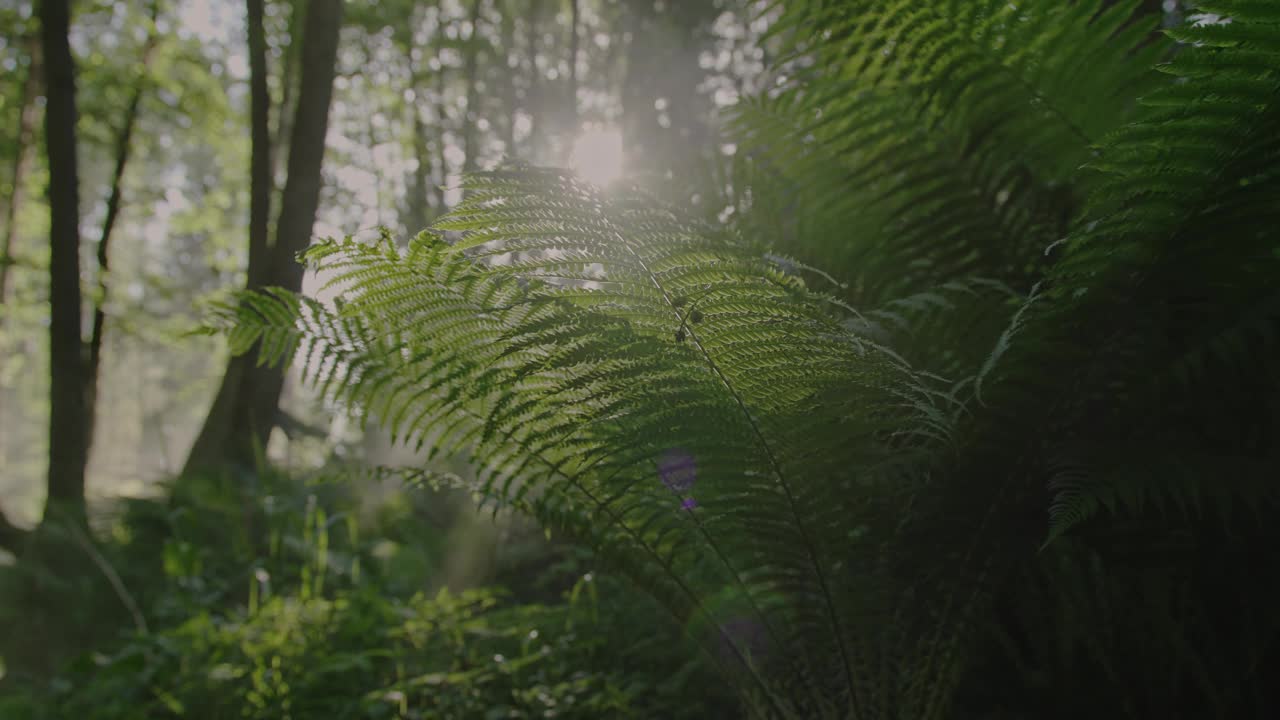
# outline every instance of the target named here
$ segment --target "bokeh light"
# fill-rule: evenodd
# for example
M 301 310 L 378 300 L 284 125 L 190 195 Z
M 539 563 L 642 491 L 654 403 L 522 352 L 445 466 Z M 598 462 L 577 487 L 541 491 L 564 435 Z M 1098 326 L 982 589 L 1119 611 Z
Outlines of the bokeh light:
M 576 174 L 583 179 L 600 186 L 607 186 L 620 178 L 624 170 L 624 157 L 621 131 L 615 128 L 588 127 L 575 139 L 570 157 L 570 165 Z

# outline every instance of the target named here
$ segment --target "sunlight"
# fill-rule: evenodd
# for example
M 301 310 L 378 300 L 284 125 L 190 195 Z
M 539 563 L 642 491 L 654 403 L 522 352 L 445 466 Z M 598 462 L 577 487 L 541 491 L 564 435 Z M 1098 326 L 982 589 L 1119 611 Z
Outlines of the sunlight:
M 588 127 L 575 139 L 570 159 L 571 168 L 582 178 L 599 186 L 607 186 L 622 176 L 624 160 L 621 134 L 616 128 L 598 127 Z

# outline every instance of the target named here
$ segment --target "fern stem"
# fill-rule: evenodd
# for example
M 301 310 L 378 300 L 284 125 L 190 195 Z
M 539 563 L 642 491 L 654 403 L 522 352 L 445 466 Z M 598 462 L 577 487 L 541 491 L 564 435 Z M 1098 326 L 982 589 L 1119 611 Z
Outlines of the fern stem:
M 543 463 L 553 473 L 563 478 L 583 495 L 598 510 L 608 515 L 609 523 L 621 529 L 649 555 L 677 585 L 680 589 L 693 603 L 697 610 L 701 614 L 715 627 L 721 638 L 725 640 L 738 660 L 747 668 L 751 677 L 782 716 L 788 715 L 785 708 L 771 691 L 752 663 L 749 662 L 736 643 L 728 634 L 706 607 L 702 600 L 687 584 L 660 553 L 636 533 L 612 508 L 601 501 L 588 489 L 583 485 L 576 475 L 570 475 L 562 470 L 559 463 L 553 463 L 545 458 L 539 453 L 534 453 L 534 457 Z
M 782 637 L 768 614 L 766 614 L 736 568 L 730 561 L 718 542 L 691 508 L 684 508 L 684 512 L 690 517 L 701 535 L 711 548 L 715 556 L 731 576 L 736 586 L 740 589 L 753 611 L 759 616 L 775 647 L 781 648 L 785 647 Z M 789 653 L 784 654 L 796 677 L 811 691 L 815 689 L 806 673 L 796 663 L 795 657 Z M 601 502 L 607 506 L 626 496 L 633 487 L 641 481 L 635 480 Z M 579 469 L 578 474 L 580 475 L 601 462 L 612 454 L 606 454 Z M 626 467 L 620 468 L 602 481 L 605 485 Z
M 581 482 L 577 474 L 570 475 L 561 468 L 562 462 L 553 462 L 538 452 L 532 452 L 531 456 L 545 466 L 554 475 L 558 475 L 587 499 L 598 512 L 603 512 L 608 518 L 609 524 L 620 529 L 652 558 L 675 583 L 696 609 L 716 630 L 732 651 L 737 659 L 747 668 L 752 678 L 782 717 L 786 717 L 788 712 L 768 686 L 734 641 L 706 607 L 700 598 L 653 546 L 640 537 L 633 528 L 627 525 L 611 506 L 598 498 Z M 469 410 L 459 409 L 481 424 L 482 419 Z M 513 442 L 518 442 L 509 432 L 498 431 Z
M 782 489 L 802 543 L 814 569 L 824 601 L 825 608 L 836 634 L 836 642 L 849 691 L 857 714 L 857 692 L 852 670 L 852 666 L 846 647 L 845 633 L 833 603 L 830 589 L 813 541 L 800 518 L 794 495 L 771 446 L 742 398 L 711 356 L 692 327 L 687 327 L 689 337 L 712 371 L 724 386 L 742 413 L 765 454 L 769 464 Z M 602 215 L 602 220 L 608 224 L 615 240 L 631 254 L 662 296 L 678 322 L 682 322 L 681 314 L 669 292 L 644 260 L 613 226 L 611 219 Z

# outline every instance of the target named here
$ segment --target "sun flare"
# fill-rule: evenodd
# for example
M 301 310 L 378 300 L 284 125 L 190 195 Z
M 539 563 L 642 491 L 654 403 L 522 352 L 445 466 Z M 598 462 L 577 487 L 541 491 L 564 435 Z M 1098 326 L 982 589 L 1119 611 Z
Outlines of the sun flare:
M 607 186 L 623 176 L 624 158 L 621 133 L 613 128 L 588 127 L 575 139 L 570 157 L 570 164 L 575 173 L 585 180 L 600 186 Z

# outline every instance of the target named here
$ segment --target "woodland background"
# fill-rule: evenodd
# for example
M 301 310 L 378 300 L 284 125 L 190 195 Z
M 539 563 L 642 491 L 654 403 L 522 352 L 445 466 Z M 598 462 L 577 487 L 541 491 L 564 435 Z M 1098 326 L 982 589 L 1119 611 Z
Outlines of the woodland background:
M 212 408 L 227 377 L 241 371 L 222 338 L 196 334 L 209 306 L 252 281 L 315 288 L 313 275 L 283 281 L 310 237 L 376 236 L 381 226 L 404 238 L 424 228 L 460 199 L 461 173 L 512 161 L 566 166 L 580 137 L 589 156 L 604 149 L 607 165 L 683 201 L 706 193 L 708 158 L 734 151 L 719 138 L 718 110 L 765 83 L 764 4 L 731 1 L 497 0 L 306 2 L 182 0 L 71 3 L 67 37 L 75 79 L 78 221 L 79 283 L 51 282 L 50 232 L 51 200 L 67 213 L 66 186 L 51 182 L 45 130 L 49 88 L 67 69 L 49 70 L 37 3 L 20 0 L 0 5 L 0 360 L 0 557 L 6 557 L 2 662 L 6 717 L 92 712 L 103 718 L 155 712 L 282 715 L 281 699 L 249 688 L 224 700 L 177 698 L 150 678 L 169 661 L 147 649 L 145 668 L 131 664 L 140 649 L 119 639 L 145 629 L 142 645 L 164 628 L 275 600 L 276 619 L 253 621 L 280 633 L 305 610 L 295 604 L 327 570 L 332 594 L 385 597 L 358 611 L 370 621 L 415 605 L 487 636 L 488 619 L 471 620 L 502 597 L 516 615 L 496 621 L 499 647 L 509 654 L 569 649 L 575 659 L 512 698 L 507 688 L 441 703 L 445 717 L 463 717 L 505 705 L 549 708 L 584 694 L 601 714 L 636 712 L 648 681 L 587 676 L 603 646 L 572 631 L 533 645 L 539 627 L 599 622 L 590 556 L 548 540 L 528 521 L 478 513 L 467 492 L 427 489 L 338 468 L 425 463 L 425 452 L 393 444 L 386 431 L 358 421 L 287 377 L 277 406 L 269 389 L 254 414 L 257 430 Z M 372 636 L 356 633 L 350 655 L 326 629 L 305 627 L 309 642 L 286 634 L 243 657 L 251 671 L 295 651 L 362 665 L 407 629 L 389 621 Z M 58 518 L 59 503 L 89 521 L 65 568 L 51 573 L 18 563 L 42 518 Z M 658 704 L 673 704 L 701 670 L 682 661 L 678 634 L 636 626 L 619 647 L 665 658 L 648 677 L 671 684 Z M 399 703 L 387 675 L 368 685 L 315 696 L 324 717 L 377 715 Z M 51 366 L 50 323 L 55 306 L 80 308 L 80 365 Z M 99 650 L 141 695 L 120 692 L 108 671 L 88 689 L 68 663 Z M 433 671 L 455 671 L 462 653 L 492 662 L 494 647 L 469 642 L 439 647 Z M 86 404 L 51 408 L 52 387 L 84 388 Z M 307 8 L 331 24 L 306 48 Z M 635 618 L 630 594 L 614 589 L 615 616 Z M 317 193 L 310 210 L 284 198 L 300 186 Z M 305 56 L 327 42 L 332 63 Z M 239 631 L 227 628 L 218 642 L 235 647 Z M 433 466 L 462 471 L 463 461 L 435 461 Z M 215 440 L 195 448 L 202 429 Z
M 12 0 L 0 5 L 0 717 L 1272 717 L 1278 623 L 1273 570 L 1249 560 L 1276 532 L 1261 519 L 1274 507 L 1274 171 L 1248 165 L 1280 155 L 1267 129 L 1276 126 L 1280 13 L 1265 2 L 948 3 L 819 0 Z M 611 187 L 687 224 L 639 215 L 635 237 L 708 240 L 688 266 L 672 260 L 671 276 L 713 257 L 703 296 L 678 296 L 675 335 L 630 337 L 632 316 L 549 315 L 597 370 L 581 382 L 622 382 L 591 342 L 673 360 L 722 318 L 772 305 L 803 319 L 789 329 L 838 328 L 919 371 L 920 388 L 961 376 L 916 425 L 893 431 L 896 409 L 849 410 L 841 419 L 770 405 L 767 388 L 734 399 L 780 479 L 783 465 L 814 485 L 797 527 L 752 539 L 751 505 L 715 516 L 717 451 L 740 477 L 732 430 L 704 426 L 688 445 L 709 448 L 698 460 L 700 489 L 679 508 L 692 518 L 708 518 L 692 556 L 677 556 L 661 523 L 640 511 L 611 525 L 576 506 L 527 508 L 517 494 L 492 493 L 495 471 L 447 444 L 435 425 L 406 442 L 335 396 L 376 402 L 375 375 L 343 376 L 342 346 L 286 369 L 297 318 L 323 311 L 253 291 L 273 287 L 310 296 L 337 308 L 334 328 L 376 327 L 380 305 L 347 300 L 314 271 L 335 253 L 375 278 L 420 272 L 422 287 L 453 277 L 433 237 L 473 249 L 523 234 L 532 245 L 494 265 L 478 265 L 534 295 L 545 264 L 601 290 L 612 256 L 591 255 Z M 1129 363 L 1173 366 L 1196 350 L 1191 379 L 1166 415 Z M 1145 254 L 1147 236 L 1180 239 L 1231 226 L 1248 242 L 1232 251 Z M 767 328 L 738 368 L 821 355 L 835 330 L 796 338 L 768 356 Z M 1203 211 L 1173 231 L 1141 203 L 1204 197 Z M 743 588 L 721 608 L 702 559 L 715 557 Z M 958 536 L 992 559 L 948 585 Z M 1126 337 L 1097 351 L 1056 347 L 1055 326 L 1095 338 Z M 1201 513 L 1218 475 L 1242 480 L 1224 491 L 1241 513 Z M 608 535 L 621 527 L 647 548 L 652 518 L 657 570 Z M 515 316 L 510 356 L 554 324 Z M 666 375 L 607 391 L 639 405 Z M 866 422 L 871 451 L 845 448 L 844 422 Z M 1165 117 L 1136 108 L 1148 91 L 1188 115 Z M 859 593 L 829 591 L 824 569 L 846 569 Z M 779 463 L 763 439 L 770 409 L 786 454 Z M 1137 237 L 1132 254 L 1088 253 L 1105 241 Z M 749 295 L 758 274 L 787 291 L 768 301 Z M 777 386 L 778 402 L 810 403 L 812 388 Z M 1083 169 L 1109 148 L 1110 187 Z M 1160 309 L 1151 327 L 1105 305 Z M 739 300 L 715 274 L 745 271 Z M 686 613 L 663 592 L 676 585 L 696 601 Z M 873 480 L 854 487 L 843 473 L 863 462 Z M 810 312 L 818 296 L 856 319 Z M 1060 244 L 1086 248 L 1053 267 Z M 810 555 L 812 569 L 765 550 Z M 778 653 L 774 621 L 795 647 Z M 1179 437 L 1186 458 L 1157 449 Z

